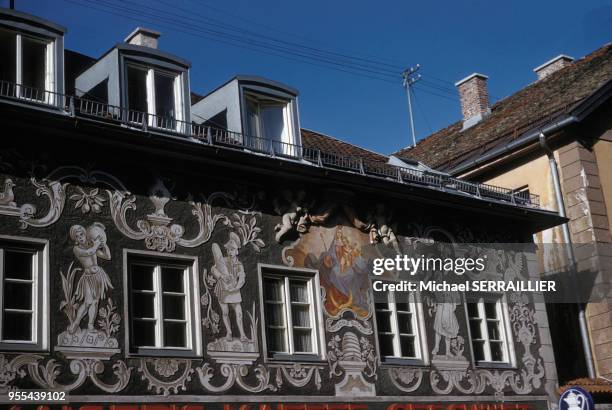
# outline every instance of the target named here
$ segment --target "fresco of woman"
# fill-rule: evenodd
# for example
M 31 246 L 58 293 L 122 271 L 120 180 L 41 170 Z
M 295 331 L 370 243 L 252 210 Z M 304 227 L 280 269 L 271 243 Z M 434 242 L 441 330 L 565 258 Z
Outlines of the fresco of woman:
M 366 317 L 369 313 L 367 296 L 368 292 L 368 265 L 361 253 L 361 245 L 353 240 L 345 233 L 342 226 L 337 226 L 334 231 L 333 239 L 330 245 L 326 246 L 322 232 L 321 236 L 325 249 L 318 258 L 311 252 L 306 259 L 305 266 L 317 269 L 322 273 L 322 284 L 327 290 L 325 307 L 329 314 L 334 315 L 344 309 L 352 310 L 359 317 Z
M 97 314 L 99 301 L 105 298 L 107 290 L 113 289 L 110 279 L 104 269 L 98 265 L 98 257 L 108 260 L 111 259 L 110 251 L 106 243 L 106 237 L 104 225 L 96 222 L 86 229 L 80 225 L 73 225 L 70 230 L 70 238 L 74 241 L 73 252 L 80 263 L 84 270 L 78 282 L 75 292 L 76 300 L 82 302 L 78 308 L 74 321 L 70 324 L 69 329 L 70 334 L 75 333 L 86 313 L 88 316 L 88 331 L 94 331 L 94 324 Z

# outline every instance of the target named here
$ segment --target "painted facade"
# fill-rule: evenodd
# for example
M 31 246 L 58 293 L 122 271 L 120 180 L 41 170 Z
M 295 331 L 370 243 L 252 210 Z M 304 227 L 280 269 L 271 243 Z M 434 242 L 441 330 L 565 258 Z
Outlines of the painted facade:
M 388 403 L 399 402 L 516 403 L 519 408 L 546 408 L 556 385 L 545 307 L 524 294 L 507 294 L 498 313 L 509 357 L 504 363 L 477 363 L 470 335 L 468 312 L 463 294 L 419 294 L 410 312 L 418 353 L 413 360 L 388 360 L 381 356 L 383 324 L 377 317 L 370 284 L 371 259 L 410 251 L 418 243 L 531 242 L 535 229 L 560 222 L 554 213 L 515 203 L 505 203 L 417 183 L 409 184 L 394 179 L 328 167 L 299 158 L 278 158 L 274 149 L 267 156 L 238 146 L 236 140 L 205 144 L 179 127 L 164 128 L 160 122 L 119 118 L 122 109 L 108 109 L 107 104 L 87 105 L 71 96 L 62 107 L 51 107 L 11 94 L 0 100 L 4 144 L 0 148 L 0 244 L 4 255 L 31 253 L 31 277 L 14 279 L 12 272 L 2 272 L 4 314 L 31 315 L 31 344 L 0 340 L 0 391 L 36 388 L 70 393 L 72 403 L 209 402 L 263 401 L 273 403 L 302 401 Z M 32 300 L 14 300 L 10 291 L 14 283 L 31 286 Z M 526 278 L 534 274 L 537 263 L 532 254 L 525 254 L 519 273 Z M 292 307 L 280 323 L 268 305 Z M 494 262 L 504 272 L 511 261 L 501 257 Z M 293 305 L 308 308 L 308 315 L 294 315 Z M 180 310 L 170 310 L 171 301 L 180 299 Z M 133 45 L 129 50 L 140 55 L 148 51 Z M 292 337 L 274 337 L 281 330 Z

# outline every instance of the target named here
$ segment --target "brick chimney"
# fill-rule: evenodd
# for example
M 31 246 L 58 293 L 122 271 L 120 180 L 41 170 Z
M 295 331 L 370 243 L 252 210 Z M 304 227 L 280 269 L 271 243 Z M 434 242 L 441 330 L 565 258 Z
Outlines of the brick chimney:
M 482 74 L 474 73 L 454 84 L 459 91 L 461 107 L 463 118 L 463 129 L 466 129 L 476 124 L 490 113 L 489 100 L 487 85 L 487 81 L 488 77 Z
M 134 31 L 127 36 L 124 41 L 127 43 L 135 45 L 149 47 L 149 48 L 158 49 L 158 39 L 160 36 L 162 34 L 156 31 L 141 27 L 137 27 Z
M 571 57 L 563 54 L 552 59 L 537 67 L 533 71 L 538 75 L 538 81 L 561 69 L 571 64 L 575 60 Z

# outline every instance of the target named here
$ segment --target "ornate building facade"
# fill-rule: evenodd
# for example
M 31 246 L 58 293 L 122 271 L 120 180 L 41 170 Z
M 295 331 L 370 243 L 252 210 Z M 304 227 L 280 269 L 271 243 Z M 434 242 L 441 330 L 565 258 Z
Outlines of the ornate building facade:
M 3 59 L 0 111 L 4 127 L 0 157 L 0 257 L 1 261 L 0 384 L 2 391 L 36 389 L 68 392 L 72 405 L 126 403 L 203 403 L 210 408 L 226 403 L 359 403 L 382 408 L 394 403 L 498 403 L 525 408 L 546 408 L 557 384 L 546 311 L 527 294 L 511 293 L 468 303 L 463 294 L 414 294 L 406 299 L 374 304 L 370 280 L 372 259 L 422 249 L 432 243 L 530 243 L 533 233 L 561 222 L 555 213 L 539 209 L 535 198 L 488 185 L 468 184 L 414 164 L 394 164 L 387 158 L 300 127 L 296 89 L 257 77 L 237 77 L 203 98 L 190 93 L 187 61 L 157 49 L 158 33 L 140 28 L 97 60 L 63 50 L 63 27 L 13 10 L 1 10 L 0 25 Z M 514 266 L 525 277 L 535 274 L 536 258 L 525 253 Z M 500 270 L 508 269 L 512 261 L 504 258 L 495 261 Z

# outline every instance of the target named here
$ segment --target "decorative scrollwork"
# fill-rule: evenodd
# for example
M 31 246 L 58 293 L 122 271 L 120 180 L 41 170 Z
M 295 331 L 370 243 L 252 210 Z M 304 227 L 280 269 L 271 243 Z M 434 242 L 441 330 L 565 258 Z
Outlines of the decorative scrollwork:
M 191 214 L 197 219 L 198 233 L 194 238 L 188 239 L 183 238 L 184 227 L 178 224 L 172 224 L 172 219 L 165 214 L 164 207 L 169 199 L 155 195 L 151 195 L 150 199 L 156 208 L 154 213 L 147 215 L 145 219 L 138 220 L 136 224 L 138 230 L 131 228 L 127 221 L 127 212 L 136 210 L 136 197 L 127 192 L 107 190 L 112 218 L 117 228 L 126 236 L 135 240 L 144 240 L 147 248 L 162 252 L 173 252 L 177 245 L 185 247 L 198 247 L 209 240 L 216 224 L 220 221 L 226 225 L 230 224 L 229 218 L 222 214 L 213 215 L 211 203 L 215 198 L 228 196 L 221 193 L 212 194 L 204 203 L 190 201 L 189 203 L 192 208 Z
M 207 390 L 211 392 L 217 393 L 226 391 L 236 384 L 245 391 L 252 393 L 258 393 L 266 390 L 277 391 L 277 387 L 270 383 L 270 373 L 267 368 L 262 365 L 258 365 L 255 369 L 255 377 L 258 382 L 255 386 L 248 384 L 245 380 L 249 372 L 249 367 L 241 363 L 223 363 L 220 368 L 220 373 L 226 379 L 221 386 L 215 386 L 211 384 L 211 380 L 214 376 L 214 371 L 212 367 L 209 363 L 204 363 L 204 365 L 196 369 L 199 376 L 199 380 L 202 386 Z
M 40 183 L 33 177 L 29 180 L 36 188 L 36 195 L 48 197 L 49 205 L 49 209 L 46 215 L 39 218 L 35 218 L 36 208 L 34 205 L 26 204 L 21 207 L 20 217 L 20 225 L 21 229 L 25 229 L 29 226 L 36 227 L 46 227 L 56 222 L 60 217 L 64 208 L 66 197 L 66 188 L 69 183 L 62 183 L 58 181 L 51 181 L 44 178 Z
M 403 392 L 409 393 L 416 391 L 420 387 L 423 377 L 424 372 L 422 369 L 410 368 L 389 368 L 388 373 L 389 377 L 394 386 Z
M 167 359 L 163 358 L 155 359 L 146 359 L 144 358 L 140 360 L 138 370 L 141 374 L 142 380 L 148 381 L 148 389 L 154 390 L 156 394 L 162 394 L 166 396 L 172 393 L 178 394 L 180 390 L 186 390 L 186 383 L 191 380 L 194 370 L 191 366 L 191 361 L 187 359 Z M 154 372 L 156 373 L 163 377 L 168 378 L 176 375 L 182 366 L 183 370 L 178 376 L 172 380 L 162 380 L 155 376 Z M 149 365 L 153 366 L 154 373 L 150 370 Z
M 112 366 L 113 372 L 117 379 L 117 383 L 109 384 L 101 380 L 99 375 L 104 373 L 105 367 L 104 363 L 97 359 L 75 359 L 71 360 L 69 367 L 72 374 L 78 376 L 73 382 L 65 385 L 57 382 L 57 378 L 61 373 L 60 369 L 61 365 L 57 363 L 54 359 L 50 359 L 44 366 L 34 362 L 28 363 L 28 374 L 35 383 L 42 388 L 46 389 L 69 392 L 81 386 L 88 378 L 100 389 L 108 393 L 116 393 L 121 391 L 128 385 L 131 375 L 132 369 L 127 366 L 123 361 L 119 360 Z
M 307 386 L 312 380 L 314 375 L 314 383 L 318 391 L 321 389 L 321 378 L 320 371 L 324 368 L 320 366 L 310 366 L 298 363 L 291 366 L 273 366 L 276 370 L 276 385 L 279 389 L 285 380 L 291 385 L 299 388 Z

